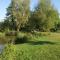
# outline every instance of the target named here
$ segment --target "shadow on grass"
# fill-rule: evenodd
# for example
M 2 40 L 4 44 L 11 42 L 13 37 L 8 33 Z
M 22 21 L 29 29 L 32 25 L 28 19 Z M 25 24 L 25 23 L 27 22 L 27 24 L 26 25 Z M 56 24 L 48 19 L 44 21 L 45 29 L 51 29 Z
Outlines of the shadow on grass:
M 37 41 L 39 40 L 35 41 L 29 41 L 29 39 L 25 36 L 21 38 L 20 37 L 16 38 L 15 43 L 16 44 L 22 44 L 26 43 L 30 45 L 41 45 L 48 44 L 52 45 L 57 44 L 55 42 L 47 41 Z
M 55 42 L 45 41 L 39 41 L 37 42 L 31 41 L 26 42 L 31 45 L 41 45 L 48 44 L 52 45 L 57 44 Z
M 52 45 L 57 44 L 55 42 L 47 41 L 35 41 L 37 42 L 33 41 L 29 41 L 25 40 L 23 42 L 22 38 L 19 42 L 19 40 L 14 44 L 22 44 L 26 43 L 30 45 L 41 45 L 48 44 Z

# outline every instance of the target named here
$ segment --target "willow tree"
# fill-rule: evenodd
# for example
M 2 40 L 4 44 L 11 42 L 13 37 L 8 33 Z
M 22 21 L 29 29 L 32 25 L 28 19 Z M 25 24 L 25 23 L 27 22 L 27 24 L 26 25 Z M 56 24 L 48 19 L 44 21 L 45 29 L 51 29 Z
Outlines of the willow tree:
M 32 25 L 34 29 L 39 29 L 41 31 L 50 31 L 51 28 L 54 28 L 55 24 L 57 24 L 57 23 L 59 19 L 58 13 L 56 9 L 55 9 L 51 3 L 51 0 L 39 0 L 39 3 L 35 9 L 35 10 L 31 16 L 31 25 Z M 32 22 L 33 20 L 33 24 Z
M 58 12 L 54 7 L 51 2 L 51 0 L 41 0 L 40 5 L 40 11 L 41 11 L 43 16 L 45 17 L 42 18 L 46 18 L 42 20 L 44 20 L 44 24 L 43 29 L 46 31 L 50 31 L 50 29 L 54 28 L 56 24 L 57 24 L 59 20 L 59 16 Z M 46 16 L 44 16 L 44 15 L 45 15 Z
M 15 22 L 16 28 L 17 26 L 17 30 L 18 32 L 21 27 L 24 27 L 28 20 L 29 16 L 29 2 L 31 1 L 27 0 L 12 0 L 10 5 L 7 9 L 7 15 L 10 19 L 10 21 Z M 14 25 L 14 24 L 13 23 L 13 25 Z

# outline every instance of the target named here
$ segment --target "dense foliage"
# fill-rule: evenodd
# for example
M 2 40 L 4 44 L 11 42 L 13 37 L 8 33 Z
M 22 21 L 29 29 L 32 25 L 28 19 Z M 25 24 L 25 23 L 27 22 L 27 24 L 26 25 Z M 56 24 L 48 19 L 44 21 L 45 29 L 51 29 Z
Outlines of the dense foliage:
M 40 31 L 50 31 L 50 29 L 54 28 L 56 24 L 58 24 L 59 19 L 59 15 L 55 8 L 52 6 L 50 0 L 41 0 L 35 9 L 35 10 L 31 15 L 31 17 L 30 22 L 33 29 L 38 29 Z
M 12 0 L 11 3 L 7 9 L 6 20 L 5 18 L 4 22 L 0 23 L 0 28 L 1 26 L 0 30 L 13 30 L 17 31 L 24 30 L 25 31 L 26 30 L 33 31 L 31 30 L 35 31 L 33 30 L 40 31 L 56 31 L 58 28 L 60 23 L 59 22 L 60 18 L 59 20 L 59 13 L 58 12 L 51 3 L 51 0 L 39 0 L 39 2 L 37 6 L 35 7 L 34 11 L 30 11 L 30 7 L 29 9 L 30 5 L 30 0 L 27 0 L 23 1 L 25 0 L 21 0 L 15 1 L 17 0 Z M 60 28 L 59 29 L 60 31 Z

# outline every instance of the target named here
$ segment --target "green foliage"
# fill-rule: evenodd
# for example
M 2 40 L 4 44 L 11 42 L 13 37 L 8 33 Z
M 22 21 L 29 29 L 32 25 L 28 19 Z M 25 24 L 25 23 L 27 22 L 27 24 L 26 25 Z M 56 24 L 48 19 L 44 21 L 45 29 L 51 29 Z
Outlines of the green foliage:
M 7 9 L 7 20 L 9 20 L 11 28 L 16 30 L 20 31 L 18 30 L 22 28 L 20 27 L 24 27 L 28 20 L 29 16 L 29 0 L 25 0 L 25 1 L 20 0 L 16 1 L 17 0 L 12 0 L 10 5 Z M 14 28 L 12 28 L 12 27 L 13 27 Z
M 26 43 L 28 42 L 28 40 L 27 36 L 22 36 L 24 37 L 16 37 L 15 44 L 18 44 L 23 43 L 21 44 Z
M 7 31 L 5 34 L 5 36 L 17 36 L 17 32 L 15 31 Z
M 28 40 L 28 35 L 27 37 L 26 33 L 19 32 L 21 33 L 17 33 L 19 34 L 17 35 L 15 40 L 15 44 L 22 44 L 20 43 L 24 44 L 22 43 L 27 43 L 29 39 Z
M 56 25 L 56 29 L 59 30 L 60 30 L 60 22 Z
M 5 31 L 9 29 L 10 30 L 20 31 L 21 30 L 30 32 L 28 31 L 34 31 L 34 30 L 38 31 L 47 32 L 53 30 L 54 32 L 57 28 L 56 25 L 58 24 L 59 20 L 59 16 L 58 12 L 51 3 L 51 0 L 39 0 L 39 2 L 37 6 L 35 7 L 34 11 L 30 11 L 30 6 L 29 8 L 30 4 L 30 0 L 24 0 L 26 1 L 22 0 L 24 1 L 20 0 L 16 1 L 17 0 L 12 0 L 11 3 L 7 9 L 6 18 L 5 20 L 4 18 L 4 22 L 0 23 L 0 28 L 1 26 L 0 31 Z
M 4 49 L 2 54 L 1 55 L 1 60 L 15 60 L 16 59 L 15 55 L 16 49 L 14 45 L 10 44 L 6 45 Z
M 54 28 L 57 23 L 58 23 L 59 19 L 59 15 L 57 11 L 51 4 L 50 0 L 41 0 L 38 5 L 35 9 L 36 10 L 32 13 L 31 11 L 31 17 L 29 21 L 31 26 L 29 26 L 33 28 L 30 28 L 38 31 L 50 31 L 51 28 Z

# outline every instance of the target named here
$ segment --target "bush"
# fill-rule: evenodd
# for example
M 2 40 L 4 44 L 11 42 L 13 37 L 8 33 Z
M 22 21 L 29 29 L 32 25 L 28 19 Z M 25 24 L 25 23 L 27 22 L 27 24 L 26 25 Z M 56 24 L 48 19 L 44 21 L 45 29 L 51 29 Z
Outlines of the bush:
M 26 36 L 22 36 L 24 37 L 16 37 L 15 44 L 24 43 L 26 43 L 28 41 L 28 37 Z
M 13 44 L 10 44 L 6 45 L 6 46 L 3 51 L 1 55 L 1 58 L 0 59 L 3 60 L 15 60 L 16 59 L 16 55 L 15 52 L 16 54 L 16 49 L 14 45 Z
M 8 31 L 10 32 L 6 32 L 5 35 L 8 36 L 16 36 L 17 34 L 17 32 L 15 31 Z

